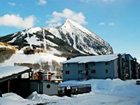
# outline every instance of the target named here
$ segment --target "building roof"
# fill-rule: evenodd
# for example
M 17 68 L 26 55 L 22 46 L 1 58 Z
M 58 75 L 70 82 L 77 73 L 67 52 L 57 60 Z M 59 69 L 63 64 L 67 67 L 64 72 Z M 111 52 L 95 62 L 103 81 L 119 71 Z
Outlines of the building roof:
M 91 86 L 91 84 L 83 83 L 79 81 L 71 80 L 72 81 L 67 81 L 60 83 L 59 83 L 58 87 L 70 87 L 68 86 L 73 87 L 80 87 Z
M 83 56 L 72 58 L 62 63 L 65 63 L 63 64 L 68 63 L 81 63 L 94 62 L 105 62 L 113 60 L 118 58 L 118 54 L 111 54 L 109 55 L 105 55 L 91 56 Z
M 15 75 L 13 74 L 17 74 L 23 72 L 27 70 L 29 70 L 29 68 L 24 66 L 4 66 L 0 67 L 0 79 L 10 76 Z

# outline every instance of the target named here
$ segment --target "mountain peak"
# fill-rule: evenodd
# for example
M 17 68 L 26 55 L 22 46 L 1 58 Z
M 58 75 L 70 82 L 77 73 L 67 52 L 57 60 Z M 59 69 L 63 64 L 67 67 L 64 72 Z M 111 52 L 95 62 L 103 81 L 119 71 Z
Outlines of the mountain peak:
M 75 25 L 73 24 L 78 24 L 78 23 L 68 18 L 69 19 L 66 19 L 65 23 L 69 23 Z
M 40 27 L 33 27 L 28 29 L 27 28 L 26 32 L 32 34 L 38 32 L 36 31 L 41 31 L 43 29 Z
M 71 30 L 72 29 L 76 29 L 81 31 L 88 35 L 94 34 L 88 30 L 84 27 L 76 22 L 70 19 L 67 19 L 63 25 L 62 26 L 63 29 Z

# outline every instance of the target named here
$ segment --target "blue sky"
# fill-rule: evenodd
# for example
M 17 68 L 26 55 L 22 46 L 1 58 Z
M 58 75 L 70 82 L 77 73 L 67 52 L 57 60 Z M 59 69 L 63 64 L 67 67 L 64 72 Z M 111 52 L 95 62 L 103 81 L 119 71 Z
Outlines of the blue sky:
M 108 42 L 109 42 L 112 47 L 113 47 L 114 53 L 129 53 L 140 61 L 140 47 L 139 49 L 140 41 L 140 7 L 140 0 L 0 0 L 0 36 L 1 36 L 13 33 L 30 27 L 40 26 L 41 27 L 52 26 L 56 26 L 62 24 L 65 19 L 69 18 L 75 21 L 84 26 L 101 37 Z

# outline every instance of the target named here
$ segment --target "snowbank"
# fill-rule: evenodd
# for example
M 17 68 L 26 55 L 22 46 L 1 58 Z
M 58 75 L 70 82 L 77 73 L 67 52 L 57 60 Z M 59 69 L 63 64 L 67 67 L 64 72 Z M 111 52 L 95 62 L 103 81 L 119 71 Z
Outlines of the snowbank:
M 37 102 L 34 102 L 30 100 L 24 99 L 18 95 L 14 93 L 8 93 L 1 95 L 4 96 L 0 98 L 0 105 L 33 105 Z
M 140 86 L 135 84 L 136 80 L 131 80 L 123 81 L 119 79 L 110 80 L 110 79 L 105 80 L 101 80 L 93 79 L 94 80 L 82 81 L 67 81 L 60 84 L 61 85 L 65 85 L 69 84 L 73 85 L 82 84 L 91 84 L 92 88 L 92 92 L 84 94 L 82 94 L 70 97 L 65 97 L 49 96 L 42 94 L 44 95 L 37 94 L 35 91 L 29 98 L 29 99 L 34 101 L 38 100 L 40 102 L 46 102 L 51 105 L 53 104 L 54 105 L 140 105 Z
M 63 97 L 54 96 L 50 96 L 43 94 L 38 94 L 37 92 L 33 92 L 28 98 L 30 100 L 40 103 L 42 103 L 47 104 L 52 103 L 50 104 L 55 103 L 59 100 L 70 99 L 70 97 L 66 97 L 66 96 L 62 98 Z
M 101 79 L 91 79 L 93 80 L 83 81 L 68 81 L 61 83 L 61 85 L 72 84 L 91 84 L 92 88 L 92 92 L 97 93 L 105 94 L 114 95 L 131 97 L 132 96 L 140 96 L 140 86 L 138 85 L 136 85 L 136 80 L 129 80 L 123 81 L 119 79 L 115 79 L 113 80 L 109 79 L 105 80 Z
M 92 88 L 94 91 L 94 92 L 98 93 L 102 93 L 114 95 L 131 97 L 132 95 L 132 97 L 135 96 L 140 96 L 140 86 L 138 85 L 136 85 L 136 80 L 129 80 L 123 81 L 119 79 L 115 79 L 113 80 L 107 79 L 109 80 L 104 81 L 106 80 L 95 80 L 83 81 L 86 83 L 91 83 L 92 87 Z
M 0 105 L 35 105 L 38 103 L 42 103 L 48 105 L 140 105 L 140 85 L 137 85 L 135 84 L 136 80 L 131 80 L 123 81 L 119 79 L 109 80 L 111 79 L 104 80 L 100 80 L 94 79 L 96 80 L 80 81 L 69 81 L 61 83 L 61 85 L 72 84 L 91 84 L 92 88 L 92 92 L 84 94 L 77 95 L 70 97 L 64 97 L 50 96 L 43 94 L 38 94 L 37 92 L 33 92 L 27 99 L 23 99 L 23 98 L 12 93 L 4 94 L 2 98 L 0 98 Z

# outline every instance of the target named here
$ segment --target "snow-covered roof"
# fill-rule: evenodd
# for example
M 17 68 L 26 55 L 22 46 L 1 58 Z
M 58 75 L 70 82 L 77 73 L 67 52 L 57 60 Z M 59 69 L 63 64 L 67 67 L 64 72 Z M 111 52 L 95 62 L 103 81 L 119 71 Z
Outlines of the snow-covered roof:
M 111 54 L 109 55 L 105 55 L 91 56 L 83 56 L 72 58 L 71 59 L 64 62 L 62 63 L 81 63 L 94 62 L 105 62 L 113 60 L 118 58 L 118 55 L 116 54 Z
M 30 68 L 23 66 L 3 66 L 1 67 L 0 68 L 0 79 L 5 77 L 10 76 L 14 74 L 17 74 L 26 70 Z
M 72 81 L 67 81 L 60 83 L 59 83 L 58 87 L 70 87 L 68 86 L 73 87 L 77 87 L 78 85 L 78 87 L 91 86 L 91 85 L 92 84 L 88 83 L 89 84 L 85 83 L 79 81 L 71 80 Z

